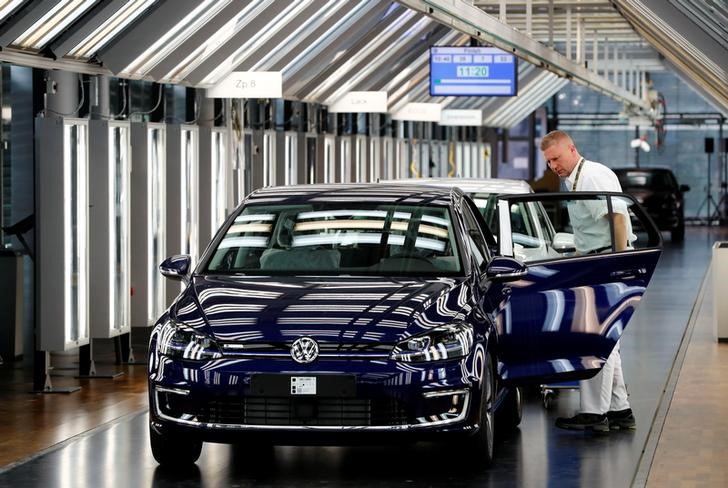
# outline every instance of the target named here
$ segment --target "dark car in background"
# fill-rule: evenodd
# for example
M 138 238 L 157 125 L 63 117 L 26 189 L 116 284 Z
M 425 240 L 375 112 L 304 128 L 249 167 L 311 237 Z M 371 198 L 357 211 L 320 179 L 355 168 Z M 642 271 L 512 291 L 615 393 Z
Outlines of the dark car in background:
M 691 190 L 688 185 L 680 185 L 672 171 L 667 168 L 654 167 L 650 168 L 615 168 L 614 171 L 618 177 L 623 191 L 632 195 L 642 204 L 659 229 L 665 231 L 670 231 L 672 241 L 680 241 L 684 239 L 685 226 L 683 193 Z

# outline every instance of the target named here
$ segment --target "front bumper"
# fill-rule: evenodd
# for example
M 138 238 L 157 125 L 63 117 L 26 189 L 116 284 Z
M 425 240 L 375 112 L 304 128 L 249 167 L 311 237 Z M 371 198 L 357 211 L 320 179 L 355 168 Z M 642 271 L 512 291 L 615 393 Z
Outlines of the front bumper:
M 358 437 L 372 434 L 383 435 L 394 433 L 422 437 L 434 432 L 472 433 L 478 428 L 480 388 L 478 376 L 468 365 L 475 361 L 472 357 L 437 364 L 419 365 L 397 363 L 389 360 L 366 361 L 320 361 L 315 367 L 299 365 L 290 361 L 252 360 L 245 361 L 224 359 L 206 362 L 178 360 L 160 357 L 156 369 L 150 372 L 150 410 L 152 426 L 160 432 L 182 432 L 212 441 L 234 441 L 237 433 L 245 433 L 246 440 L 251 433 L 269 437 L 327 437 L 342 438 L 352 434 Z M 255 393 L 251 388 L 253 378 L 260 375 L 291 377 L 348 377 L 354 380 L 355 390 L 339 395 L 328 392 L 312 395 L 293 395 L 287 392 L 272 395 Z

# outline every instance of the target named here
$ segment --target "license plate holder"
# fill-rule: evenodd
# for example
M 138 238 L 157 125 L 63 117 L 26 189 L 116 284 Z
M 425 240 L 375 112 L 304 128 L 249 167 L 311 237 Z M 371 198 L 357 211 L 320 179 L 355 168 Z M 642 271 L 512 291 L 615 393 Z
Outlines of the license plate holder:
M 343 375 L 331 374 L 321 375 L 291 374 L 256 374 L 251 377 L 249 396 L 285 397 L 320 397 L 343 398 L 354 397 L 356 393 L 356 378 L 352 375 Z M 295 383 L 296 391 L 292 391 Z
M 310 376 L 290 376 L 290 394 L 294 396 L 301 395 L 316 395 L 317 391 L 317 378 Z

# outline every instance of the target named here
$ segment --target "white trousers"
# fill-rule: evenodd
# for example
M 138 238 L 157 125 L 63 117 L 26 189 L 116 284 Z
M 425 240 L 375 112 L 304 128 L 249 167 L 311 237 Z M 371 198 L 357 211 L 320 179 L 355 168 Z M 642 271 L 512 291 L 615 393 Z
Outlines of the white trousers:
M 591 379 L 580 381 L 580 411 L 584 413 L 605 414 L 609 411 L 618 411 L 630 408 L 627 392 L 623 376 L 618 341 L 606 362 L 601 372 Z

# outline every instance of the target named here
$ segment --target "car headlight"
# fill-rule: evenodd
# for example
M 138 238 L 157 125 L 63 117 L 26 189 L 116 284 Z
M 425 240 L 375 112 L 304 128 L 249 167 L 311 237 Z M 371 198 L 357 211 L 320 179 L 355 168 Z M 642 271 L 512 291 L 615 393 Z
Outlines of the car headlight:
M 158 346 L 160 354 L 170 357 L 184 359 L 200 360 L 217 359 L 222 357 L 221 351 L 218 345 L 214 340 L 182 323 L 170 320 L 163 325 L 159 335 Z
M 413 336 L 397 344 L 390 355 L 391 359 L 404 362 L 419 362 L 448 360 L 466 356 L 470 353 L 474 340 L 473 327 L 466 323 L 453 323 L 444 326 L 438 327 L 424 334 Z

